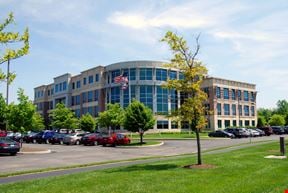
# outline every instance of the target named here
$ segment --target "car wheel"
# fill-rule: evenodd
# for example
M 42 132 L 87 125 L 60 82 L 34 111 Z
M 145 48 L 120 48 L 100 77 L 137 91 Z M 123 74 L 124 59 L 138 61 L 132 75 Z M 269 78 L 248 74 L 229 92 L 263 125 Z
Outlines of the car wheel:
M 9 154 L 12 156 L 15 156 L 17 153 L 18 152 L 14 152 Z
M 32 143 L 33 142 L 35 145 L 37 143 L 36 139 L 33 139 Z
M 97 146 L 98 144 L 97 140 L 96 142 L 95 140 L 94 145 Z
M 106 144 L 103 144 L 104 147 L 106 147 Z
M 63 141 L 61 140 L 60 139 L 60 144 L 63 145 Z
M 80 145 L 80 141 L 78 139 L 75 143 L 76 145 Z
M 45 144 L 49 144 L 49 140 L 47 138 L 45 142 L 47 143 Z

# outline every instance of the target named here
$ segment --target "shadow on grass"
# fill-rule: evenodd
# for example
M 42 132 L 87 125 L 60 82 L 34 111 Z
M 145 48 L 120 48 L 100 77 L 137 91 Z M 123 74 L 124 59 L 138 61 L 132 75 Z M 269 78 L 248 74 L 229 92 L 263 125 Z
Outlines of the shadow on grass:
M 174 164 L 161 164 L 159 165 L 137 165 L 123 168 L 116 170 L 111 171 L 107 171 L 107 173 L 123 172 L 138 171 L 142 171 L 146 170 L 153 171 L 157 171 L 173 169 L 178 168 L 178 166 Z

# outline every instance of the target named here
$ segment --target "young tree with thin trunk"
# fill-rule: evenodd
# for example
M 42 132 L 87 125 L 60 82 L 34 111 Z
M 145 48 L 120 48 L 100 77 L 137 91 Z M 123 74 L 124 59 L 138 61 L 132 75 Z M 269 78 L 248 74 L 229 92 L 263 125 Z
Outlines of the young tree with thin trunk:
M 181 93 L 187 96 L 184 100 L 180 108 L 172 113 L 172 116 L 177 117 L 179 120 L 188 122 L 193 131 L 195 131 L 197 140 L 197 164 L 200 165 L 202 164 L 200 139 L 199 132 L 205 127 L 206 123 L 205 113 L 208 111 L 205 108 L 204 103 L 207 99 L 207 96 L 205 92 L 201 90 L 201 84 L 203 80 L 207 75 L 208 70 L 201 61 L 197 60 L 196 56 L 198 55 L 200 49 L 199 40 L 200 34 L 196 38 L 196 47 L 194 51 L 191 51 L 187 45 L 187 42 L 183 38 L 172 32 L 168 31 L 162 41 L 168 44 L 173 54 L 170 63 L 166 65 L 166 67 L 179 69 L 182 74 L 183 72 L 183 79 L 169 80 L 163 86 L 168 89 L 175 89 Z

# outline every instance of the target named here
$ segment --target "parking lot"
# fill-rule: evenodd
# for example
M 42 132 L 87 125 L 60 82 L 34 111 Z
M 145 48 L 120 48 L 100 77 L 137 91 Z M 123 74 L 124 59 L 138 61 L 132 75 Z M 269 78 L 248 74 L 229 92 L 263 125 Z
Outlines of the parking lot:
M 0 155 L 0 165 L 1 163 L 0 173 L 14 172 L 19 171 L 39 169 L 54 167 L 60 167 L 78 164 L 83 164 L 119 160 L 123 160 L 135 158 L 158 156 L 168 156 L 182 154 L 192 153 L 196 152 L 196 140 L 166 140 L 162 146 L 153 147 L 131 148 L 113 147 L 91 146 L 75 145 L 71 146 L 65 145 L 37 144 L 22 144 L 26 147 L 40 148 L 52 150 L 52 153 L 46 154 L 19 154 L 16 156 L 10 156 Z M 202 150 L 206 150 L 240 144 L 249 143 L 250 139 L 246 138 L 244 139 L 206 139 L 201 141 Z M 279 140 L 279 135 L 273 135 L 273 136 L 257 138 L 251 138 L 252 142 L 261 141 Z M 286 134 L 281 136 L 287 136 Z

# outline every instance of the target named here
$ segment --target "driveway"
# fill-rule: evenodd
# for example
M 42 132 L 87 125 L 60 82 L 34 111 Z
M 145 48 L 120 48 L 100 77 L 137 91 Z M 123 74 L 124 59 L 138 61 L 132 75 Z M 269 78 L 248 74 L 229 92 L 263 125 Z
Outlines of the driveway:
M 123 160 L 135 158 L 159 156 L 167 156 L 191 153 L 196 153 L 196 140 L 166 140 L 162 146 L 137 148 L 131 148 L 92 146 L 71 146 L 61 145 L 39 144 L 22 144 L 27 147 L 34 147 L 47 149 L 51 149 L 53 153 L 47 154 L 20 154 L 16 156 L 0 156 L 0 165 L 1 163 L 0 173 L 7 173 L 19 171 L 40 169 L 52 167 L 60 167 L 78 164 L 83 164 L 119 160 Z M 202 150 L 207 150 L 222 147 L 232 146 L 235 145 L 249 143 L 250 139 L 205 139 L 201 141 Z M 271 137 L 251 138 L 252 142 L 261 141 L 279 140 L 279 136 L 269 136 Z

